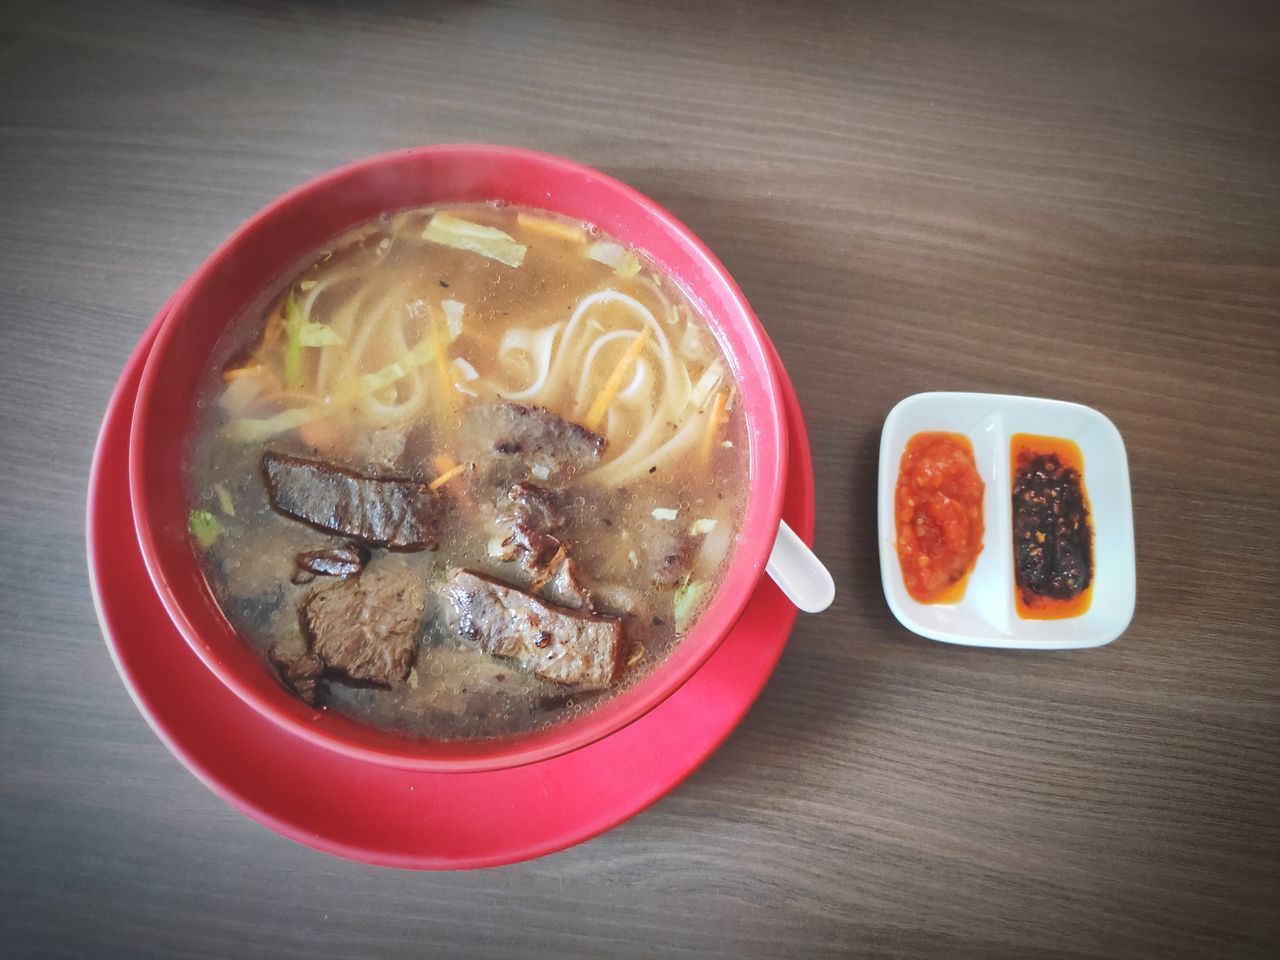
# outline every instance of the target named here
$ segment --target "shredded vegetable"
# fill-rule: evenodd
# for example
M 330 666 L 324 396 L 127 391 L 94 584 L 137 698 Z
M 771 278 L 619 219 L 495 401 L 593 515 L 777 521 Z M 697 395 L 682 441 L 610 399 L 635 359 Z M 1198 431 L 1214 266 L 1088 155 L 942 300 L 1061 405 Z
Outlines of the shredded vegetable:
M 235 517 L 234 503 L 230 494 L 226 487 L 221 483 L 214 483 L 213 489 L 221 511 L 228 516 Z
M 449 338 L 450 342 L 454 341 L 461 335 L 463 327 L 463 317 L 465 305 L 458 301 L 449 299 L 442 301 L 441 306 L 446 319 Z
M 633 254 L 628 252 L 625 253 L 622 262 L 615 269 L 615 275 L 623 279 L 628 279 L 637 276 L 641 269 L 641 264 L 638 258 Z
M 692 581 L 686 576 L 675 590 L 673 601 L 674 626 L 677 634 L 683 633 L 691 621 L 699 600 L 708 588 L 708 583 L 697 581 Z
M 437 490 L 453 479 L 465 472 L 466 468 L 466 464 L 457 464 L 441 474 L 428 484 L 429 489 L 433 491 Z
M 265 366 L 261 363 L 255 362 L 251 362 L 240 367 L 226 370 L 222 373 L 222 380 L 229 383 L 237 380 L 259 376 L 265 370 Z
M 283 327 L 286 338 L 283 362 L 284 381 L 287 388 L 295 389 L 302 386 L 303 379 L 302 364 L 303 360 L 301 334 L 304 323 L 301 309 L 291 289 L 284 302 Z
M 581 228 L 574 225 L 531 215 L 523 213 L 518 213 L 516 218 L 519 225 L 532 231 L 551 238 L 571 242 L 581 242 L 584 238 L 584 234 Z
M 330 327 L 324 324 L 313 322 L 306 322 L 301 325 L 298 338 L 301 346 L 314 348 L 344 345 L 344 341 L 340 335 Z
M 472 397 L 480 395 L 474 390 L 464 385 L 480 378 L 478 372 L 470 362 L 463 358 L 454 358 L 451 365 L 456 389 L 460 392 Z
M 721 360 L 717 357 L 706 369 L 692 389 L 689 401 L 691 406 L 695 409 L 701 410 L 714 391 L 723 380 L 724 368 Z
M 446 213 L 435 213 L 422 234 L 423 239 L 443 245 L 479 254 L 513 267 L 519 267 L 522 263 L 528 246 L 516 242 L 511 236 L 496 228 L 480 225 Z
M 589 430 L 595 430 L 603 418 L 610 404 L 623 385 L 626 375 L 649 339 L 649 328 L 645 327 L 628 348 L 611 373 L 600 393 L 590 409 L 586 418 L 585 425 Z
M 707 534 L 715 530 L 718 524 L 717 520 L 709 518 L 701 518 L 694 522 L 690 528 L 690 533 L 695 536 Z
M 701 447 L 701 454 L 704 461 L 709 458 L 712 446 L 716 436 L 725 418 L 727 401 L 729 393 L 728 389 L 722 389 L 717 394 L 709 416 Z
M 678 515 L 678 509 L 664 508 L 656 508 L 652 510 L 651 514 L 656 520 L 671 521 L 676 519 Z
M 188 530 L 201 548 L 206 549 L 212 546 L 225 529 L 221 521 L 209 511 L 203 510 L 192 510 L 189 516 Z
M 415 345 L 412 349 L 395 361 L 372 373 L 362 375 L 353 383 L 332 398 L 332 402 L 339 405 L 350 403 L 375 393 L 391 385 L 411 372 L 434 359 L 436 352 L 432 337 L 428 336 Z
M 270 312 L 266 320 L 263 333 L 254 354 L 258 359 L 262 359 L 275 344 L 279 337 L 282 325 L 282 312 L 284 303 L 282 299 Z
M 588 258 L 616 270 L 621 266 L 626 252 L 620 244 L 610 241 L 597 241 L 587 247 L 585 254 Z
M 625 250 L 620 244 L 610 241 L 598 241 L 588 246 L 585 253 L 588 258 L 612 268 L 617 276 L 624 279 L 635 277 L 641 271 L 641 263 L 635 255 Z

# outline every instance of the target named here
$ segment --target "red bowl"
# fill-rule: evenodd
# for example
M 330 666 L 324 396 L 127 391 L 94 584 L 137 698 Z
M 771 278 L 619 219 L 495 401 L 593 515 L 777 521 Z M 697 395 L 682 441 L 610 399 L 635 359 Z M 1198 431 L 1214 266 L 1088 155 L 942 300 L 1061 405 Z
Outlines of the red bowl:
M 132 423 L 129 454 L 130 488 L 141 553 L 159 598 L 187 643 L 219 680 L 260 713 L 298 735 L 351 756 L 422 770 L 453 771 L 498 769 L 538 761 L 582 747 L 617 730 L 651 710 L 690 678 L 723 640 L 741 614 L 762 575 L 778 529 L 786 480 L 787 435 L 780 390 L 761 326 L 728 272 L 694 234 L 650 199 L 600 172 L 560 158 L 506 146 L 448 145 L 410 149 L 363 160 L 317 177 L 270 204 L 233 233 L 190 278 L 158 335 L 143 373 Z M 545 731 L 489 740 L 442 742 L 384 732 L 333 712 L 309 707 L 284 689 L 256 651 L 238 635 L 217 606 L 185 531 L 189 509 L 183 470 L 196 407 L 196 392 L 214 345 L 229 323 L 299 260 L 345 230 L 385 212 L 419 205 L 494 200 L 549 210 L 592 223 L 650 256 L 701 310 L 720 343 L 738 383 L 750 441 L 748 491 L 744 526 L 725 580 L 687 637 L 641 682 L 586 714 Z

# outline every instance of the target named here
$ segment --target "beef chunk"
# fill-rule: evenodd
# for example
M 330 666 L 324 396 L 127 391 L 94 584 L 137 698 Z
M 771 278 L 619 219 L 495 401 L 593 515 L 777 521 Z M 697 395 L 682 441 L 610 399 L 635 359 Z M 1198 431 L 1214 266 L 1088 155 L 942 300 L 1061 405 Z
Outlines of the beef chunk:
M 263 455 L 261 465 L 272 506 L 276 511 L 323 530 L 393 549 L 414 550 L 434 547 L 442 500 L 426 484 L 404 479 L 365 476 L 322 462 L 269 452 Z
M 563 526 L 566 521 L 561 509 L 559 494 L 553 491 L 529 481 L 518 481 L 510 486 L 505 495 L 512 506 L 514 511 L 542 530 L 553 531 Z
M 281 645 L 272 645 L 268 652 L 268 658 L 286 684 L 306 703 L 314 706 L 317 702 L 320 682 L 324 669 L 324 662 L 317 656 L 310 653 L 291 655 L 285 651 Z
M 300 617 L 308 639 L 308 651 L 322 661 L 328 671 L 338 673 L 352 680 L 382 685 L 405 679 L 414 660 L 416 632 L 425 608 L 425 595 L 420 581 L 405 571 L 380 571 L 375 568 L 355 577 L 313 590 L 302 602 Z
M 501 548 L 498 554 L 502 559 L 510 560 L 519 558 L 527 571 L 536 572 L 548 567 L 562 550 L 562 542 L 551 534 L 563 525 L 565 519 L 559 510 L 555 493 L 530 482 L 522 481 L 513 484 L 499 500 L 494 525 L 497 531 L 496 538 Z
M 500 530 L 509 531 L 501 541 L 503 552 L 501 556 L 505 559 L 520 559 L 525 569 L 534 572 L 544 569 L 555 562 L 564 549 L 562 542 L 556 537 L 538 529 L 526 520 L 499 517 L 497 522 Z
M 516 456 L 526 465 L 541 464 L 551 469 L 579 467 L 595 461 L 603 454 L 606 444 L 605 438 L 576 423 L 568 421 L 542 408 L 509 403 L 471 406 L 466 413 L 466 432 L 486 444 L 491 452 L 502 457 Z
M 296 571 L 292 581 L 297 584 L 310 582 L 317 576 L 328 576 L 344 578 L 358 574 L 370 558 L 369 549 L 363 545 L 349 541 L 320 550 L 298 553 L 295 558 Z
M 527 481 L 521 481 L 511 485 L 498 503 L 499 513 L 495 520 L 498 548 L 495 553 L 500 559 L 509 560 L 519 559 L 523 568 L 533 576 L 532 590 L 562 606 L 589 611 L 594 609 L 590 593 L 579 581 L 573 560 L 568 556 L 568 545 L 552 533 L 564 525 L 565 519 L 560 509 L 558 493 Z
M 459 636 L 492 655 L 514 659 L 520 667 L 544 679 L 586 690 L 605 689 L 615 681 L 620 671 L 623 642 L 621 623 L 615 618 L 583 614 L 546 602 L 512 586 L 470 570 L 457 571 L 443 589 L 445 615 Z
M 577 610 L 594 611 L 595 607 L 591 592 L 579 581 L 574 561 L 562 552 L 558 562 L 549 567 L 545 574 L 536 585 L 536 592 L 559 605 Z

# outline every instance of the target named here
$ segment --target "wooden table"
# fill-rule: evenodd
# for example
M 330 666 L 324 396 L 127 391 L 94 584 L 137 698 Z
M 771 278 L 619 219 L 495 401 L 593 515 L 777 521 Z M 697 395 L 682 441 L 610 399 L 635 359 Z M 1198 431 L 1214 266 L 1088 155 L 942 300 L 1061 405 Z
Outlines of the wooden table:
M 1279 601 L 1276 431 L 1280 421 L 1280 30 L 1273 3 L 740 3 L 732 4 L 322 4 L 35 4 L 5 20 L 0 51 L 0 954 L 17 957 L 692 956 L 1275 957 L 1280 949 Z M 562 153 L 611 172 L 668 205 L 716 250 L 757 308 L 797 383 L 813 435 L 821 521 L 816 543 L 839 583 L 836 607 L 799 625 L 774 678 L 744 724 L 697 774 L 648 812 L 588 844 L 528 864 L 464 874 L 414 874 L 349 864 L 278 837 L 225 806 L 182 768 L 147 727 L 118 681 L 98 631 L 84 573 L 83 502 L 91 445 L 118 369 L 156 306 L 233 227 L 282 190 L 338 163 L 386 149 L 432 141 L 505 141 Z M 1118 423 L 1131 458 L 1139 569 L 1138 613 L 1125 637 L 1095 651 L 1024 654 L 948 647 L 911 636 L 892 620 L 879 589 L 873 506 L 879 425 L 901 396 L 934 388 L 1038 394 L 1094 404 Z

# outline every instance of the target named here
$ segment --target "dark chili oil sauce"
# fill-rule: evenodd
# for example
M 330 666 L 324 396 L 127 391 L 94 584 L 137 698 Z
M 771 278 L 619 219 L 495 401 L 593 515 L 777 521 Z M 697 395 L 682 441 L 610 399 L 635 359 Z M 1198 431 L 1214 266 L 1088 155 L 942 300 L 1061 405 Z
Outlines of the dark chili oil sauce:
M 1093 536 L 1088 499 L 1083 479 L 1083 457 L 1075 443 L 1059 438 L 1016 434 L 1011 441 L 1014 569 L 1018 612 L 1025 619 L 1053 619 L 1081 615 L 1088 607 L 1094 576 Z

